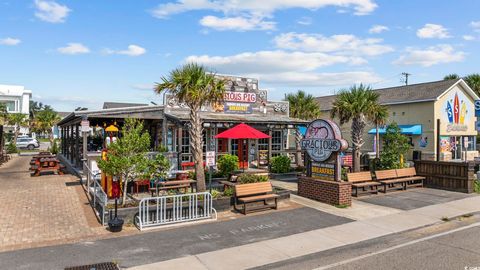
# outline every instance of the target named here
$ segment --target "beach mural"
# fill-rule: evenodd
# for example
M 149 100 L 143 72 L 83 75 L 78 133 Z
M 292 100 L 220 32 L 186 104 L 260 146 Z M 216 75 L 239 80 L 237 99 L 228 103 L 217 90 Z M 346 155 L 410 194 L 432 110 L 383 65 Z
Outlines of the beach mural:
M 448 121 L 446 131 L 449 132 L 460 131 L 464 131 L 468 130 L 467 124 L 471 116 L 472 112 L 470 112 L 468 108 L 473 108 L 473 103 L 467 98 L 463 92 L 459 91 L 455 91 L 449 96 L 445 103 L 444 108 L 444 114 L 443 121 Z

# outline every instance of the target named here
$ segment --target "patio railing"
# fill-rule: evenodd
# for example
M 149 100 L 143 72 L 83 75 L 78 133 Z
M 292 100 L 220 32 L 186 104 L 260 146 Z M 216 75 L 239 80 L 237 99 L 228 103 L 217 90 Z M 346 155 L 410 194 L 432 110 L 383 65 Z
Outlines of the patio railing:
M 94 211 L 102 225 L 106 226 L 106 221 L 105 217 L 107 212 L 106 213 L 106 209 L 108 198 L 101 185 L 100 184 L 100 173 L 94 173 L 85 161 L 84 165 L 87 170 L 87 175 L 86 188 L 88 195 L 89 193 L 90 201 L 91 205 Z
M 183 222 L 188 222 L 211 218 L 217 220 L 217 212 L 212 206 L 212 195 L 208 192 L 201 192 L 199 193 L 194 193 L 145 198 L 140 201 L 139 206 L 139 212 L 137 217 L 136 215 L 136 224 L 140 230 L 147 229 L 145 228 Z

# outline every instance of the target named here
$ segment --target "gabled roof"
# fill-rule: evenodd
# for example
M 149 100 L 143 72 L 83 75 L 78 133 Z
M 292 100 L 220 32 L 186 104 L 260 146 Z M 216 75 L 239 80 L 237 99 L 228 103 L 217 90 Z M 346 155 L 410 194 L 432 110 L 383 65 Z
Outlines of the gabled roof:
M 380 104 L 387 105 L 431 101 L 435 101 L 444 93 L 456 84 L 460 83 L 467 88 L 467 91 L 476 96 L 470 88 L 465 83 L 462 79 L 455 79 L 451 80 L 446 80 L 423 83 L 379 89 L 373 90 L 380 95 L 379 100 Z M 322 111 L 326 111 L 331 110 L 333 103 L 337 96 L 338 95 L 327 96 L 317 97 L 316 99 Z
M 123 108 L 129 107 L 133 107 L 148 106 L 148 104 L 131 103 L 113 102 L 104 102 L 103 107 L 103 109 Z

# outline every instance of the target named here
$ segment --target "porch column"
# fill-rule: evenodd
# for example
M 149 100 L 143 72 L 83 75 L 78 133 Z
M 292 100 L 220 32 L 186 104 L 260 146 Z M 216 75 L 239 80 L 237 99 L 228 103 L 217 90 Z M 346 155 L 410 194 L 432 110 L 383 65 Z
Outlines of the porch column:
M 272 155 L 272 129 L 270 129 L 268 130 L 268 134 L 270 137 L 268 139 L 268 162 L 270 166 L 270 162 Z
M 74 152 L 75 159 L 75 163 L 76 167 L 78 167 L 80 159 L 79 154 L 79 126 L 77 123 L 75 126 L 75 154 Z
M 182 150 L 182 137 L 183 129 L 180 125 L 177 130 L 177 139 L 178 163 L 178 169 L 182 169 L 181 165 L 182 161 L 182 156 L 181 158 Z
M 69 126 L 70 130 L 70 150 L 69 148 L 70 154 L 70 161 L 73 166 L 74 162 L 74 133 L 74 129 L 72 125 Z

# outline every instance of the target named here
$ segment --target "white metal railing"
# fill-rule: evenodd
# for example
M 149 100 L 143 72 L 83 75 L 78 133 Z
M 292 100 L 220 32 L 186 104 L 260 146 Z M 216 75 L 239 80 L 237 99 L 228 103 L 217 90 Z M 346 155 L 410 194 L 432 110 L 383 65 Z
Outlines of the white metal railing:
M 102 225 L 106 225 L 105 217 L 108 200 L 107 194 L 104 191 L 100 183 L 100 173 L 94 173 L 84 160 L 84 165 L 87 170 L 87 177 L 86 188 L 88 193 L 90 197 L 91 205 L 100 221 Z
M 140 230 L 151 227 L 183 222 L 188 222 L 211 218 L 217 220 L 217 212 L 212 206 L 212 195 L 208 192 L 200 192 L 198 193 L 194 193 L 145 198 L 140 201 L 139 206 L 139 211 L 136 217 L 136 224 Z

